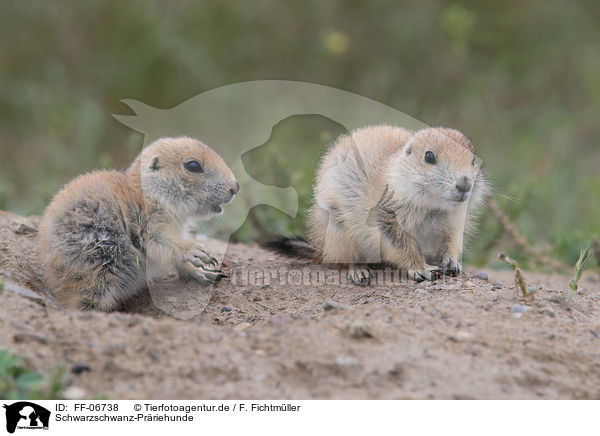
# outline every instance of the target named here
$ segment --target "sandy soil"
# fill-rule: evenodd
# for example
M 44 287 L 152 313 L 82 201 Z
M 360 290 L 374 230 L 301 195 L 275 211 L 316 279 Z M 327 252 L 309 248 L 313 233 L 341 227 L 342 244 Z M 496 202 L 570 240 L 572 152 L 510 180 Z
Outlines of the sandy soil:
M 600 398 L 600 282 L 596 274 L 585 274 L 582 283 L 585 291 L 566 303 L 565 298 L 569 277 L 526 273 L 529 284 L 539 287 L 534 299 L 517 299 L 510 272 L 486 271 L 490 280 L 472 277 L 479 271 L 467 270 L 462 280 L 454 279 L 433 283 L 409 283 L 363 287 L 342 287 L 333 285 L 247 284 L 224 279 L 216 287 L 204 312 L 184 322 L 156 309 L 147 293 L 136 298 L 121 313 L 63 312 L 47 302 L 25 297 L 6 289 L 0 296 L 0 346 L 22 357 L 27 366 L 46 373 L 59 364 L 88 366 L 90 370 L 77 375 L 69 372 L 70 391 L 89 398 L 104 396 L 113 399 L 236 399 L 408 399 L 429 399 Z M 43 282 L 36 253 L 37 218 L 26 218 L 0 212 L 0 278 L 35 291 L 41 291 Z M 324 271 L 324 265 L 292 264 L 255 246 L 231 244 L 226 253 L 227 270 L 232 274 L 246 268 Z M 215 241 L 207 244 L 223 251 L 226 245 Z

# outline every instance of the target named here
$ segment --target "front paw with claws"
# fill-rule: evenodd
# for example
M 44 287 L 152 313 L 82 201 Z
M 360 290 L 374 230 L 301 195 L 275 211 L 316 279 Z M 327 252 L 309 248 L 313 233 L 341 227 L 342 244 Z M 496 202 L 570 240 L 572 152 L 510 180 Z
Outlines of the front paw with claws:
M 203 285 L 210 285 L 214 283 L 219 279 L 227 277 L 227 275 L 221 271 L 212 267 L 209 265 L 197 265 L 190 262 L 186 262 L 181 268 L 183 274 L 194 279 Z
M 202 267 L 206 265 L 209 265 L 215 268 L 218 267 L 219 263 L 217 259 L 203 246 L 199 245 L 190 250 L 187 256 L 183 259 L 188 262 L 197 267 Z
M 366 286 L 370 284 L 370 281 L 374 274 L 367 268 L 351 268 L 348 273 L 348 281 L 353 283 L 359 286 Z
M 442 272 L 445 275 L 453 277 L 457 277 L 461 275 L 462 270 L 461 266 L 459 262 L 450 258 L 448 258 L 443 261 L 441 266 Z
M 419 283 L 426 281 L 434 281 L 441 277 L 442 271 L 436 266 L 426 265 L 424 270 L 408 270 L 408 278 L 415 281 Z

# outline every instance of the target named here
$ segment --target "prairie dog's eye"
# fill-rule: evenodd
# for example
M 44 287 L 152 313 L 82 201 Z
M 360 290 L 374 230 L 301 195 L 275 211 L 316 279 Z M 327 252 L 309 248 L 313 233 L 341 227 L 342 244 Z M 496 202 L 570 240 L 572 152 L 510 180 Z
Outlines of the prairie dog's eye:
M 472 166 L 476 166 L 476 158 L 473 158 L 472 162 Z
M 437 163 L 436 157 L 434 153 L 430 151 L 427 151 L 424 156 L 425 163 L 432 164 L 432 165 Z
M 203 169 L 201 165 L 198 161 L 194 160 L 190 160 L 192 161 L 187 162 L 184 164 L 184 168 L 188 171 L 192 173 L 202 173 Z

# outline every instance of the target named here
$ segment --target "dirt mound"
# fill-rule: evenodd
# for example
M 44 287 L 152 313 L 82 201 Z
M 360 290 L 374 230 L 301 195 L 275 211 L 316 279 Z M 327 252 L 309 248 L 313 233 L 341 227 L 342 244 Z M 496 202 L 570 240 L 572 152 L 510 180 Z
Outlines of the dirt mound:
M 70 376 L 69 383 L 85 392 L 86 397 L 105 396 L 112 399 L 162 398 L 167 399 L 201 398 L 206 399 L 421 398 L 600 398 L 600 281 L 590 273 L 580 282 L 585 290 L 566 305 L 565 298 L 569 277 L 526 273 L 529 283 L 539 288 L 533 300 L 523 301 L 516 297 L 511 274 L 487 271 L 491 279 L 472 278 L 473 271 L 467 272 L 463 280 L 454 279 L 433 283 L 405 283 L 361 288 L 323 282 L 302 284 L 302 274 L 331 271 L 322 265 L 294 264 L 252 246 L 229 244 L 226 255 L 227 270 L 235 278 L 221 280 L 204 312 L 185 322 L 174 318 L 155 308 L 146 292 L 117 313 L 65 312 L 6 290 L 0 296 L 0 346 L 22 357 L 29 367 L 46 373 L 58 364 L 87 366 L 91 370 Z M 43 283 L 36 248 L 37 220 L 0 212 L 0 278 L 40 293 Z M 246 270 L 259 270 L 262 275 L 286 271 L 288 282 L 245 279 Z M 209 241 L 207 246 L 225 249 L 223 242 Z

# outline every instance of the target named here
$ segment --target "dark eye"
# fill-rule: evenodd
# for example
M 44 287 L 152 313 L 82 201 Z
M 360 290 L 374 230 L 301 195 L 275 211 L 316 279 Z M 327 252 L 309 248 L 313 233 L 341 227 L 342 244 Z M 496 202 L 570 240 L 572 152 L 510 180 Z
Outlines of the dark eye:
M 188 171 L 192 173 L 202 173 L 203 169 L 200 163 L 194 160 L 187 162 L 184 164 L 184 168 Z
M 476 164 L 476 160 L 474 157 L 472 161 L 472 166 L 475 166 Z
M 426 163 L 431 164 L 436 164 L 437 161 L 434 153 L 430 151 L 427 151 L 425 154 L 424 159 Z

